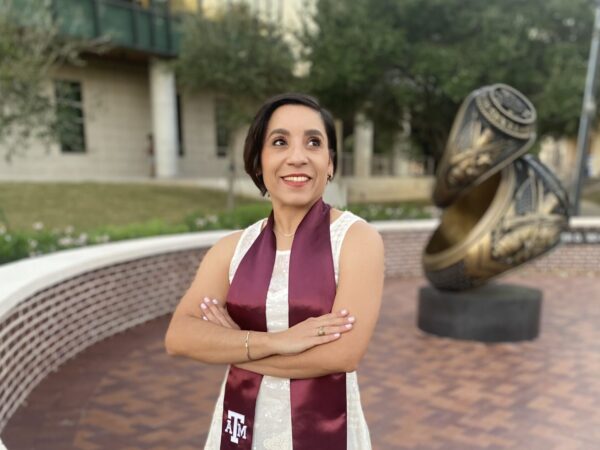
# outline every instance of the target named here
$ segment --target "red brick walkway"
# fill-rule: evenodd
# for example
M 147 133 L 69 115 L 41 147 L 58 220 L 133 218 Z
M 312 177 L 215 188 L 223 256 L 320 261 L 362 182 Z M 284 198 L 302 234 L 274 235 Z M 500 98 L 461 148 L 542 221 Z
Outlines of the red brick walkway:
M 518 344 L 486 344 L 456 341 L 424 335 L 415 326 L 416 295 L 422 279 L 390 279 L 386 283 L 383 309 L 374 338 L 358 372 L 364 409 L 375 449 L 426 449 L 461 450 L 482 449 L 571 450 L 600 448 L 600 280 L 587 277 L 540 276 L 511 276 L 508 280 L 544 289 L 542 334 L 537 341 Z M 213 407 L 224 372 L 224 366 L 209 366 L 189 360 L 166 356 L 162 341 L 170 317 L 163 317 L 97 344 L 63 366 L 43 382 L 29 397 L 28 404 L 19 409 L 1 435 L 9 450 L 142 449 L 196 450 L 202 448 Z

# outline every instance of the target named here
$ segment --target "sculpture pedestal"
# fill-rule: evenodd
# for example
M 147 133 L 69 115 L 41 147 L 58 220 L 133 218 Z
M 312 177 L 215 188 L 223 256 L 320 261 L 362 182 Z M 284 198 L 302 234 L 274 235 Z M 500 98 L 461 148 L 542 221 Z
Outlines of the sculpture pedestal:
M 425 332 L 445 337 L 486 342 L 511 342 L 535 339 L 538 335 L 542 300 L 542 294 L 540 290 L 522 286 L 506 284 L 490 284 L 477 288 L 464 291 L 441 291 L 429 286 L 420 288 L 418 310 L 418 327 Z

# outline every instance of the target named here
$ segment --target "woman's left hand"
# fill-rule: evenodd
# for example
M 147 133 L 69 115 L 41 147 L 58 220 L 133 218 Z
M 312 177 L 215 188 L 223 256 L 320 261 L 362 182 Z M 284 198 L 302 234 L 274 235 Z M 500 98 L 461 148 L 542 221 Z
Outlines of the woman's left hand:
M 222 303 L 215 299 L 209 299 L 206 296 L 200 306 L 203 319 L 215 324 L 228 328 L 240 330 L 240 328 L 229 315 L 226 309 Z

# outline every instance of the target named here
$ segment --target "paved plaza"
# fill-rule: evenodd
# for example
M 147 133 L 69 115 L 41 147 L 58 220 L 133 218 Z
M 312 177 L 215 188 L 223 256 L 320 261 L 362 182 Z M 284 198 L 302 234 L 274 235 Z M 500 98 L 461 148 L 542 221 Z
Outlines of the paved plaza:
M 600 280 L 589 276 L 513 275 L 502 281 L 543 288 L 544 294 L 541 336 L 535 341 L 517 344 L 486 344 L 453 340 L 425 335 L 415 327 L 416 297 L 423 278 L 386 280 L 382 310 L 374 338 L 359 369 L 362 402 L 371 434 L 374 449 L 465 450 L 480 449 L 571 450 L 600 448 Z M 163 340 L 169 318 L 165 316 L 98 343 L 61 367 L 32 392 L 26 405 L 19 409 L 1 435 L 9 450 L 142 449 L 196 450 L 202 448 L 225 367 L 205 365 L 188 359 L 169 357 L 164 351 Z

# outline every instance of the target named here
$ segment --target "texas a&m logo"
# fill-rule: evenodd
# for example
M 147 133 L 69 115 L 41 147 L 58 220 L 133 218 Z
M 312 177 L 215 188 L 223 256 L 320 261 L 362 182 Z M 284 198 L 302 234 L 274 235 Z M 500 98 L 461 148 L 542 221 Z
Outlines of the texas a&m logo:
M 224 431 L 232 436 L 230 438 L 233 443 L 238 443 L 241 436 L 245 440 L 246 438 L 247 425 L 243 425 L 245 422 L 245 415 L 235 412 L 231 410 L 228 410 L 228 415 L 226 427 Z

